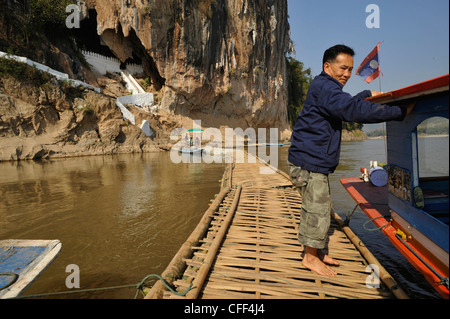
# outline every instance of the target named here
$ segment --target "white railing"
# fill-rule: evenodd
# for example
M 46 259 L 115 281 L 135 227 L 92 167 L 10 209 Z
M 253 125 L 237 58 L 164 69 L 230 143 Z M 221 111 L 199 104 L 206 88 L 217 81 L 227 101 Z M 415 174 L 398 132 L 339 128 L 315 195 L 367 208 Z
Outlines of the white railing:
M 111 70 L 108 72 L 114 72 L 114 66 L 117 65 L 118 72 L 122 74 L 122 76 L 126 82 L 128 87 L 133 93 L 133 95 L 128 95 L 117 98 L 115 103 L 121 111 L 124 119 L 128 120 L 134 125 L 136 125 L 135 116 L 126 108 L 124 104 L 130 104 L 142 108 L 146 108 L 150 111 L 156 110 L 152 107 L 154 103 L 154 95 L 151 93 L 146 93 L 143 89 L 129 72 L 120 70 L 120 63 L 118 59 L 103 56 L 95 53 L 83 51 L 83 55 L 89 57 L 88 63 L 96 62 L 95 67 Z M 0 51 L 0 57 L 4 57 L 16 61 L 25 63 L 35 68 L 48 73 L 56 77 L 57 79 L 66 81 L 73 86 L 77 86 L 81 85 L 92 89 L 99 93 L 101 92 L 100 89 L 81 81 L 69 78 L 69 75 L 52 69 L 44 65 L 31 60 L 25 57 L 11 55 Z M 147 136 L 152 136 L 156 133 L 149 127 L 149 123 L 144 121 L 140 127 Z M 135 65 L 137 69 L 139 69 L 139 66 Z
M 119 73 L 123 71 L 120 68 L 121 62 L 117 58 L 104 56 L 100 54 L 88 51 L 83 50 L 82 53 L 88 63 L 98 72 L 102 74 L 111 73 Z M 131 63 L 126 65 L 126 69 L 132 74 L 138 74 L 143 73 L 143 69 L 141 65 Z
M 136 124 L 135 120 L 135 116 L 119 101 L 119 98 L 117 98 L 115 104 L 118 106 L 122 113 L 123 117 L 123 118 L 128 120 L 134 125 Z
M 70 84 L 74 86 L 78 86 L 80 85 L 94 90 L 100 94 L 100 89 L 93 86 L 87 83 L 74 79 L 70 79 L 68 74 L 57 71 L 51 68 L 40 63 L 36 62 L 24 57 L 8 54 L 4 52 L 0 51 L 0 57 L 2 57 L 20 62 L 25 63 L 35 68 L 48 73 L 54 76 L 59 80 L 67 81 Z
M 122 71 L 120 72 L 122 77 L 126 83 L 127 89 L 134 94 L 140 94 L 145 93 L 145 91 L 138 83 L 132 75 L 127 71 Z

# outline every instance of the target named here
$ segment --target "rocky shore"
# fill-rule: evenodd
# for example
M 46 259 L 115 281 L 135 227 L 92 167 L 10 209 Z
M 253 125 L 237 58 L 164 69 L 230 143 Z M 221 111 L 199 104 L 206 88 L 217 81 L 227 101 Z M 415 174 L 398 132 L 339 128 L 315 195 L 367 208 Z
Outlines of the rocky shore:
M 48 16 L 41 16 L 38 8 L 45 11 L 54 0 L 39 1 L 38 7 L 32 7 L 29 2 L 0 0 L 4 9 L 0 13 L 0 50 L 28 58 L 100 89 L 102 94 L 86 88 L 73 88 L 54 79 L 35 85 L 25 78 L 0 75 L 0 161 L 122 153 L 163 151 L 171 148 L 170 132 L 177 127 L 191 128 L 193 120 L 202 120 L 202 127 L 227 128 L 278 128 L 282 142 L 288 140 L 290 135 L 287 113 L 287 76 L 286 53 L 294 51 L 290 37 L 287 0 L 261 1 L 253 2 L 244 0 L 218 1 L 170 1 L 132 2 L 101 0 L 76 1 L 81 15 L 79 28 L 71 29 L 64 25 L 68 12 L 55 5 Z M 128 107 L 135 117 L 137 126 L 123 119 L 120 109 L 115 106 L 116 97 L 127 95 L 120 80 L 114 79 L 114 74 L 96 74 L 83 55 L 83 50 L 120 60 L 121 66 L 131 62 L 141 65 L 143 70 L 142 80 L 146 81 L 146 92 L 157 94 L 158 112 L 153 114 L 134 107 Z M 146 119 L 156 135 L 147 137 L 138 126 Z M 55 16 L 61 17 L 60 21 L 53 21 Z
M 119 81 L 109 78 L 101 78 L 97 81 L 103 84 L 102 90 L 109 94 L 98 93 L 91 89 L 79 87 L 72 87 L 66 83 L 52 78 L 44 84 L 37 86 L 36 84 L 18 80 L 12 77 L 0 77 L 0 161 L 34 160 L 66 157 L 128 153 L 158 152 L 170 150 L 174 142 L 170 138 L 170 133 L 177 128 L 192 128 L 192 119 L 186 116 L 170 114 L 161 109 L 155 114 L 130 105 L 126 106 L 134 115 L 138 124 L 147 119 L 156 135 L 147 137 L 138 125 L 132 125 L 129 121 L 124 119 L 120 110 L 115 104 L 115 96 L 124 94 L 126 90 Z M 344 130 L 342 136 L 344 141 L 361 140 L 367 138 L 363 132 L 348 132 Z M 220 119 L 204 117 L 206 126 Z M 218 125 L 214 125 L 223 131 L 226 127 Z
M 72 87 L 53 78 L 43 85 L 37 86 L 26 81 L 19 81 L 12 77 L 1 77 L 0 85 L 0 161 L 39 159 L 62 157 L 143 152 L 155 152 L 167 150 L 169 138 L 167 132 L 179 125 L 178 119 L 162 112 L 157 115 L 151 114 L 135 107 L 129 106 L 138 121 L 148 120 L 151 126 L 157 128 L 155 136 L 147 137 L 139 127 L 124 120 L 119 109 L 115 104 L 115 97 L 97 93 L 90 89 Z

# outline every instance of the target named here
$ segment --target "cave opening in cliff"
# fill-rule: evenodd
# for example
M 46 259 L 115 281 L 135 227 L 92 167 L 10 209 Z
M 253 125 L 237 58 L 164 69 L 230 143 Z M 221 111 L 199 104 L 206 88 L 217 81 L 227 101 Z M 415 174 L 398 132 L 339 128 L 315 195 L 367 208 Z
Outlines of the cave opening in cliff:
M 150 78 L 154 88 L 159 91 L 165 84 L 165 79 L 160 74 L 156 64 L 154 60 L 142 43 L 141 41 L 132 28 L 129 32 L 129 36 L 126 39 L 131 43 L 133 50 L 133 55 L 136 55 L 142 62 L 143 69 L 145 74 Z
M 160 90 L 165 85 L 165 79 L 160 74 L 153 58 L 146 49 L 132 28 L 126 38 L 124 35 L 120 23 L 117 30 L 109 29 L 104 30 L 102 35 L 98 35 L 97 30 L 97 13 L 95 9 L 88 10 L 88 18 L 83 19 L 80 23 L 80 29 L 74 29 L 74 34 L 78 48 L 84 50 L 100 54 L 107 57 L 115 57 L 121 61 L 120 69 L 124 69 L 126 64 L 135 64 L 142 65 L 145 76 L 149 78 L 156 90 Z M 131 48 L 131 54 L 121 55 L 117 50 L 121 50 L 122 53 Z M 122 44 L 123 48 L 117 48 L 118 43 Z
M 114 53 L 106 46 L 101 44 L 101 39 L 97 32 L 97 13 L 95 9 L 90 9 L 88 12 L 88 18 L 84 19 L 80 22 L 80 28 L 76 28 L 72 29 L 73 35 L 74 33 L 76 43 L 78 48 L 82 50 L 88 51 L 100 54 L 107 57 L 115 57 Z
M 97 13 L 95 9 L 90 9 L 88 12 L 88 17 L 80 22 L 80 28 L 74 28 L 73 32 L 77 46 L 79 49 L 99 54 L 104 56 L 114 58 L 118 58 L 107 45 L 102 42 L 101 36 L 98 35 L 97 30 Z M 136 64 L 141 65 L 142 63 L 141 59 L 133 53 L 133 57 L 127 59 L 123 64 L 129 64 L 133 63 Z

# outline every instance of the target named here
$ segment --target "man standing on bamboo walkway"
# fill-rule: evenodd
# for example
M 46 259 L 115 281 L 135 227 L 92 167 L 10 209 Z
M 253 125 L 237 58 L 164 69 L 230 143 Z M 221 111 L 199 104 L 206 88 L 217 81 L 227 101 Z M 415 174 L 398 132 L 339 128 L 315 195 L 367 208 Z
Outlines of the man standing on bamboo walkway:
M 350 78 L 353 68 L 353 62 L 354 50 L 344 45 L 337 45 L 325 51 L 323 59 L 323 71 L 311 83 L 303 108 L 298 117 L 292 134 L 288 160 L 290 169 L 290 177 L 302 196 L 302 206 L 299 230 L 299 242 L 305 246 L 304 256 L 302 262 L 305 267 L 321 275 L 333 277 L 338 273 L 330 266 L 339 266 L 339 262 L 332 258 L 322 251 L 325 247 L 330 224 L 331 200 L 328 175 L 334 172 L 339 163 L 341 141 L 342 121 L 362 123 L 377 123 L 394 120 L 401 121 L 413 110 L 414 104 L 403 106 L 390 106 L 369 102 L 364 99 L 382 93 L 366 90 L 353 97 L 342 89 Z

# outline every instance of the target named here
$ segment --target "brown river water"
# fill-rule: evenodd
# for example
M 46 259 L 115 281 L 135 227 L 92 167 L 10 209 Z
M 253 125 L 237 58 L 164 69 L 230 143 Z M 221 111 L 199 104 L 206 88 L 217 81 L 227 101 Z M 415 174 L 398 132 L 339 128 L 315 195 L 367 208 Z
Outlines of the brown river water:
M 75 263 L 80 269 L 80 289 L 86 289 L 136 284 L 149 274 L 161 274 L 208 208 L 208 204 L 220 190 L 220 181 L 225 167 L 225 163 L 174 164 L 167 153 L 134 154 L 57 159 L 38 162 L 29 161 L 0 163 L 0 239 L 59 239 L 63 246 L 58 257 L 26 291 L 23 295 L 67 291 L 66 279 L 70 274 L 66 267 Z M 350 226 L 394 277 L 415 298 L 435 298 L 435 294 L 402 256 L 398 254 L 381 233 L 368 233 L 360 226 L 369 219 L 361 212 L 357 211 L 352 219 Z M 342 217 L 356 206 L 339 182 L 339 178 L 359 176 L 359 168 L 368 164 L 370 160 L 386 161 L 383 140 L 366 140 L 368 141 L 343 143 L 340 166 L 330 179 L 335 209 Z M 51 298 L 133 298 L 136 292 L 134 288 L 65 295 Z M 278 148 L 278 168 L 287 170 L 288 145 Z

